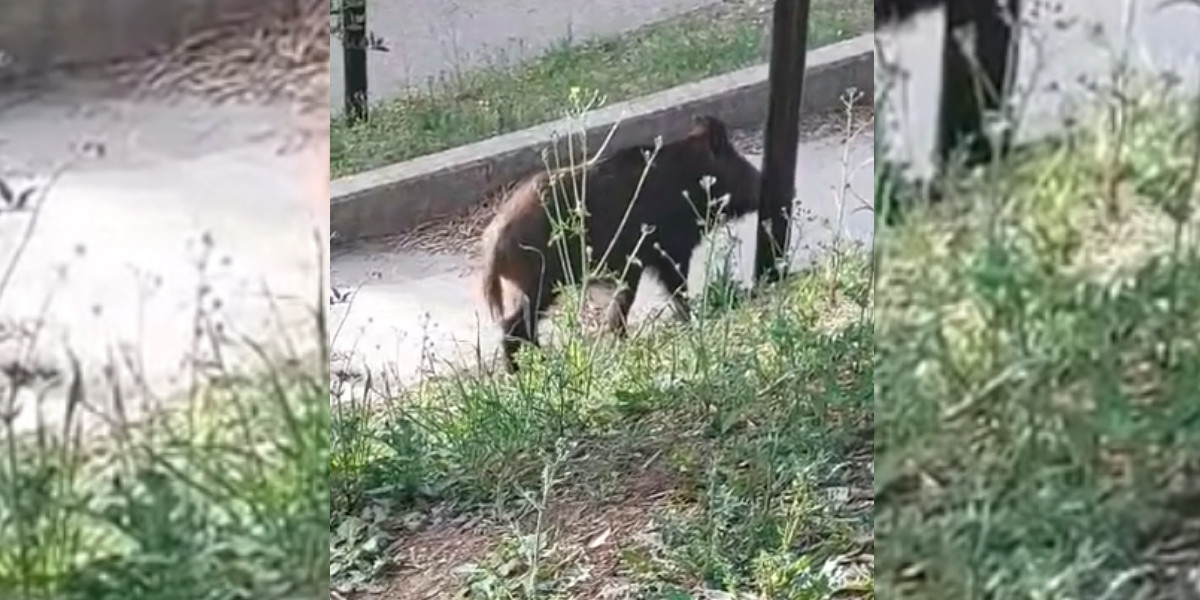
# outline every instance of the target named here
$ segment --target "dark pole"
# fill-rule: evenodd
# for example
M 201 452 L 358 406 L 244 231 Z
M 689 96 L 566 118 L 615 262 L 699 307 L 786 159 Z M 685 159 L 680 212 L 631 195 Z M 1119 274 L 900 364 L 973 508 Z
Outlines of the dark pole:
M 964 152 L 967 165 L 988 163 L 997 153 L 1004 154 L 1012 143 L 1008 134 L 1003 137 L 998 148 L 994 148 L 984 131 L 983 114 L 1001 109 L 1010 74 L 1010 48 L 1013 68 L 1016 64 L 1016 53 L 1012 43 L 1012 28 L 1020 14 L 1018 0 L 977 0 L 973 2 L 949 2 L 946 11 L 946 38 L 943 45 L 943 84 L 938 129 L 937 155 L 943 164 L 956 152 Z M 972 24 L 975 30 L 974 47 L 964 49 L 953 36 L 953 28 L 961 24 Z M 966 52 L 974 52 L 975 65 Z
M 344 78 L 344 96 L 346 117 L 352 122 L 364 121 L 368 115 L 367 30 L 367 0 L 341 0 L 342 11 L 340 16 L 342 35 Z
M 795 194 L 796 167 L 799 139 L 799 121 L 805 69 L 810 0 L 776 0 L 774 7 L 772 46 L 769 73 L 769 94 L 768 115 L 765 131 L 763 166 L 760 193 L 759 227 L 756 251 L 756 280 L 769 284 L 782 278 L 781 259 L 786 260 L 789 247 L 790 221 Z

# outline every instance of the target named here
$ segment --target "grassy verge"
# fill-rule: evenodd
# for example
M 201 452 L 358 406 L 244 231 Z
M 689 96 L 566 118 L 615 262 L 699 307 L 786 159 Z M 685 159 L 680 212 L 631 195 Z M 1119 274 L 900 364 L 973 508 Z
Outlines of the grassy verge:
M 0 598 L 7 600 L 199 600 L 323 598 L 328 588 L 329 445 L 328 368 L 323 356 L 277 364 L 263 359 L 256 377 L 237 376 L 224 360 L 239 348 L 198 332 L 197 346 L 211 349 L 215 356 L 196 377 L 198 391 L 160 411 L 143 410 L 157 398 L 151 390 L 127 388 L 116 382 L 128 363 L 117 361 L 104 367 L 115 383 L 102 390 L 85 382 L 84 372 L 97 372 L 73 359 L 64 366 L 41 364 L 25 357 L 45 354 L 36 345 L 46 332 L 42 323 L 15 323 L 0 317 L 0 345 L 7 355 L 0 369 Z M 25 207 L 21 191 L 0 180 L 0 219 L 26 219 L 26 235 L 34 229 L 46 192 Z M 206 313 L 194 318 L 197 331 L 214 331 Z M 26 246 L 20 245 L 2 266 L 15 265 Z M 63 414 L 48 414 L 53 406 L 61 406 Z
M 372 413 L 360 407 L 335 411 L 332 485 L 336 530 L 332 571 L 336 588 L 375 590 L 381 598 L 453 597 L 469 592 L 471 598 L 691 598 L 707 589 L 791 599 L 819 598 L 839 587 L 861 598 L 870 591 L 872 327 L 862 314 L 870 293 L 866 259 L 845 261 L 837 272 L 800 277 L 768 295 L 720 315 L 700 309 L 697 322 L 650 327 L 624 342 L 582 334 L 564 321 L 552 352 L 528 356 L 528 368 L 515 377 L 463 376 L 433 381 Z
M 1035 146 L 976 175 L 952 175 L 943 183 L 954 205 L 917 210 L 879 242 L 881 314 L 875 328 L 876 438 L 880 588 L 896 599 L 1121 598 L 1180 598 L 1195 595 L 1195 580 L 1187 574 L 1200 560 L 1200 363 L 1200 255 L 1196 177 L 1200 123 L 1196 99 L 1149 84 L 1101 107 L 1091 125 Z
M 17 600 L 151 600 L 219 598 L 321 598 L 327 589 L 328 443 L 329 416 L 325 382 L 308 376 L 281 374 L 256 380 L 214 383 L 204 392 L 204 409 L 189 417 L 131 427 L 123 435 L 87 440 L 71 435 L 31 434 L 5 429 L 0 437 L 4 447 L 0 461 L 0 597 Z
M 517 130 L 562 117 L 562 107 L 568 103 L 572 89 L 605 90 L 607 102 L 620 101 L 765 61 L 767 32 L 760 0 L 742 1 L 653 25 L 625 35 L 557 48 L 532 61 L 514 66 L 481 69 L 455 76 L 409 96 L 375 105 L 370 122 L 350 128 L 342 119 L 332 122 L 330 163 L 335 178 Z M 823 45 L 868 31 L 874 22 L 869 3 L 862 0 L 816 0 L 813 4 L 809 45 Z

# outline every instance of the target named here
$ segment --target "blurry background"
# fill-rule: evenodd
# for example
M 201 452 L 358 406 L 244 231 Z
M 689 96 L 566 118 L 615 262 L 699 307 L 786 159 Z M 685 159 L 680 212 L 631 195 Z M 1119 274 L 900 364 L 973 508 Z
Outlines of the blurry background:
M 0 49 L 7 57 L 0 94 L 0 177 L 15 191 L 31 190 L 27 206 L 0 214 L 0 266 L 14 265 L 0 292 L 0 324 L 19 332 L 36 323 L 39 337 L 0 335 L 0 361 L 21 355 L 60 368 L 68 348 L 80 355 L 91 385 L 103 386 L 112 360 L 122 381 L 150 387 L 145 396 L 174 396 L 213 352 L 198 350 L 194 321 L 200 288 L 208 290 L 204 302 L 221 307 L 214 317 L 228 333 L 274 340 L 288 330 L 310 328 L 323 273 L 321 228 L 328 218 L 327 206 L 311 201 L 312 177 L 323 179 L 327 161 L 328 25 L 325 2 L 313 0 L 52 0 L 0 3 Z M 316 352 L 318 336 L 300 334 L 307 352 Z M 17 421 L 32 426 L 35 411 L 23 410 Z M 51 393 L 40 404 L 63 401 Z
M 1200 47 L 1194 40 L 1200 29 L 1200 12 L 1182 3 L 1162 9 L 1165 3 L 1148 1 L 1039 0 L 1025 2 L 1024 11 L 1029 19 L 1021 39 L 1017 87 L 1025 117 L 1021 124 L 1023 137 L 1035 136 L 1064 122 L 1086 99 L 1086 89 L 1110 75 L 1113 60 L 1126 51 L 1134 66 L 1154 72 L 1172 72 L 1194 84 L 1200 74 Z M 934 138 L 934 127 L 940 77 L 940 52 L 943 36 L 942 13 L 929 12 L 900 27 L 885 30 L 878 36 L 887 61 L 897 64 L 901 73 L 884 119 L 896 159 L 912 162 L 918 172 L 927 172 Z M 1126 14 L 1132 15 L 1126 35 Z M 876 68 L 877 80 L 884 70 Z

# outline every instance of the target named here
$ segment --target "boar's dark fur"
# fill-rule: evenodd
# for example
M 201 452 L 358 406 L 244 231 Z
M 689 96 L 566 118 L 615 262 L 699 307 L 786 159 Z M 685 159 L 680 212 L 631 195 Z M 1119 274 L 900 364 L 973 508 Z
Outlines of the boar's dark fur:
M 584 166 L 539 173 L 522 181 L 504 200 L 482 236 L 483 274 L 483 297 L 504 333 L 503 348 L 506 368 L 516 371 L 514 356 L 522 343 L 537 345 L 538 323 L 555 303 L 562 284 L 578 285 L 586 265 L 593 273 L 618 284 L 604 321 L 621 336 L 644 269 L 648 268 L 671 294 L 676 315 L 685 316 L 689 309 L 686 299 L 688 271 L 692 255 L 702 238 L 704 223 L 712 217 L 736 218 L 757 210 L 760 172 L 733 147 L 724 123 L 713 117 L 697 117 L 687 138 L 660 146 L 637 146 L 625 148 Z M 519 290 L 521 299 L 506 311 L 502 280 Z M 577 214 L 577 199 L 582 199 L 583 217 L 572 227 L 570 215 Z

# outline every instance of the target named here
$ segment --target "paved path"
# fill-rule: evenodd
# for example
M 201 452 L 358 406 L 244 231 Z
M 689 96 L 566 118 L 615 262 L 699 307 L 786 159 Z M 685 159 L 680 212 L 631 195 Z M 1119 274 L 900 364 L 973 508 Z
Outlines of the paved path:
M 538 55 L 563 40 L 576 40 L 616 34 L 687 12 L 720 0 L 515 0 L 384 0 L 370 3 L 369 27 L 389 44 L 389 53 L 371 52 L 369 56 L 369 80 L 372 100 L 395 97 L 406 88 L 424 85 L 430 79 L 497 60 L 512 61 Z M 335 43 L 331 63 L 332 76 L 331 105 L 339 110 L 343 103 L 341 47 Z
M 479 298 L 476 275 L 467 273 L 468 262 L 464 257 L 410 254 L 392 251 L 381 242 L 335 254 L 332 260 L 332 280 L 337 287 L 350 288 L 361 285 L 350 303 L 334 306 L 331 320 L 336 330 L 332 351 L 341 358 L 334 367 L 359 372 L 369 369 L 407 383 L 419 380 L 423 369 L 477 365 L 477 349 L 489 365 L 497 352 L 499 336 Z M 869 134 L 851 144 L 849 159 L 843 162 L 844 145 L 836 137 L 801 144 L 797 180 L 801 207 L 812 219 L 797 219 L 799 234 L 794 259 L 797 264 L 806 263 L 833 239 L 839 213 L 836 198 L 844 180 L 849 182 L 842 238 L 868 243 L 873 239 L 874 214 L 860 208 L 873 202 L 873 139 Z M 657 283 L 643 286 L 633 308 L 633 320 L 644 319 L 666 306 L 666 295 Z M 737 261 L 744 282 L 750 280 L 754 249 L 753 243 L 742 243 Z M 700 289 L 706 269 L 702 258 L 707 255 L 707 243 L 698 252 L 692 271 L 692 289 Z M 735 224 L 734 239 L 753 240 L 754 224 L 752 216 Z
M 104 144 L 104 157 L 85 159 L 64 174 L 40 202 L 40 219 L 8 286 L 0 296 L 0 340 L 0 363 L 29 355 L 36 362 L 61 369 L 67 348 L 79 355 L 88 373 L 92 401 L 105 397 L 102 367 L 113 357 L 141 371 L 156 396 L 171 396 L 183 389 L 182 368 L 193 354 L 192 319 L 201 282 L 211 287 L 206 304 L 222 303 L 216 313 L 230 332 L 248 335 L 269 345 L 280 340 L 280 328 L 289 328 L 300 352 L 315 348 L 316 335 L 302 333 L 320 299 L 319 275 L 322 269 L 315 226 L 327 218 L 314 214 L 312 168 L 315 151 L 280 153 L 283 132 L 293 128 L 287 111 L 281 108 L 218 108 L 186 102 L 166 104 L 97 97 L 91 90 L 74 88 L 28 98 L 0 96 L 0 140 L 0 176 L 19 186 L 42 182 L 71 156 L 70 148 L 86 143 Z M 32 213 L 0 214 L 0 273 L 14 254 Z M 213 240 L 212 258 L 203 279 L 194 263 L 202 253 L 198 238 L 207 231 Z M 12 335 L 12 328 L 41 320 L 45 323 L 36 340 Z M 61 389 L 40 404 L 49 419 L 61 417 Z M 18 424 L 26 428 L 35 422 L 34 403 L 27 399 Z M 131 390 L 127 401 L 134 405 L 146 399 Z
M 1033 28 L 1022 40 L 1018 87 L 1032 90 L 1022 131 L 1025 137 L 1043 134 L 1061 122 L 1062 115 L 1075 112 L 1079 100 L 1088 96 L 1079 78 L 1087 75 L 1094 81 L 1111 72 L 1112 58 L 1126 37 L 1122 28 L 1125 1 L 1062 0 L 1064 11 L 1056 16 L 1075 22 L 1067 28 L 1057 28 L 1046 18 L 1035 20 Z M 907 27 L 883 36 L 890 58 L 901 61 L 908 71 L 908 79 L 901 87 L 900 103 L 890 107 L 899 112 L 904 134 L 898 137 L 892 130 L 891 143 L 898 144 L 897 158 L 912 160 L 918 172 L 929 170 L 928 154 L 933 145 L 936 98 L 941 69 L 927 66 L 938 65 L 941 40 L 941 15 L 931 12 L 916 20 Z M 1142 68 L 1176 73 L 1193 82 L 1200 80 L 1200 45 L 1196 42 L 1200 29 L 1200 8 L 1183 5 L 1160 11 L 1158 0 L 1133 0 L 1134 9 L 1132 59 Z M 1047 89 L 1050 82 L 1058 84 L 1058 90 Z M 1091 32 L 1097 27 L 1103 32 L 1098 37 Z

